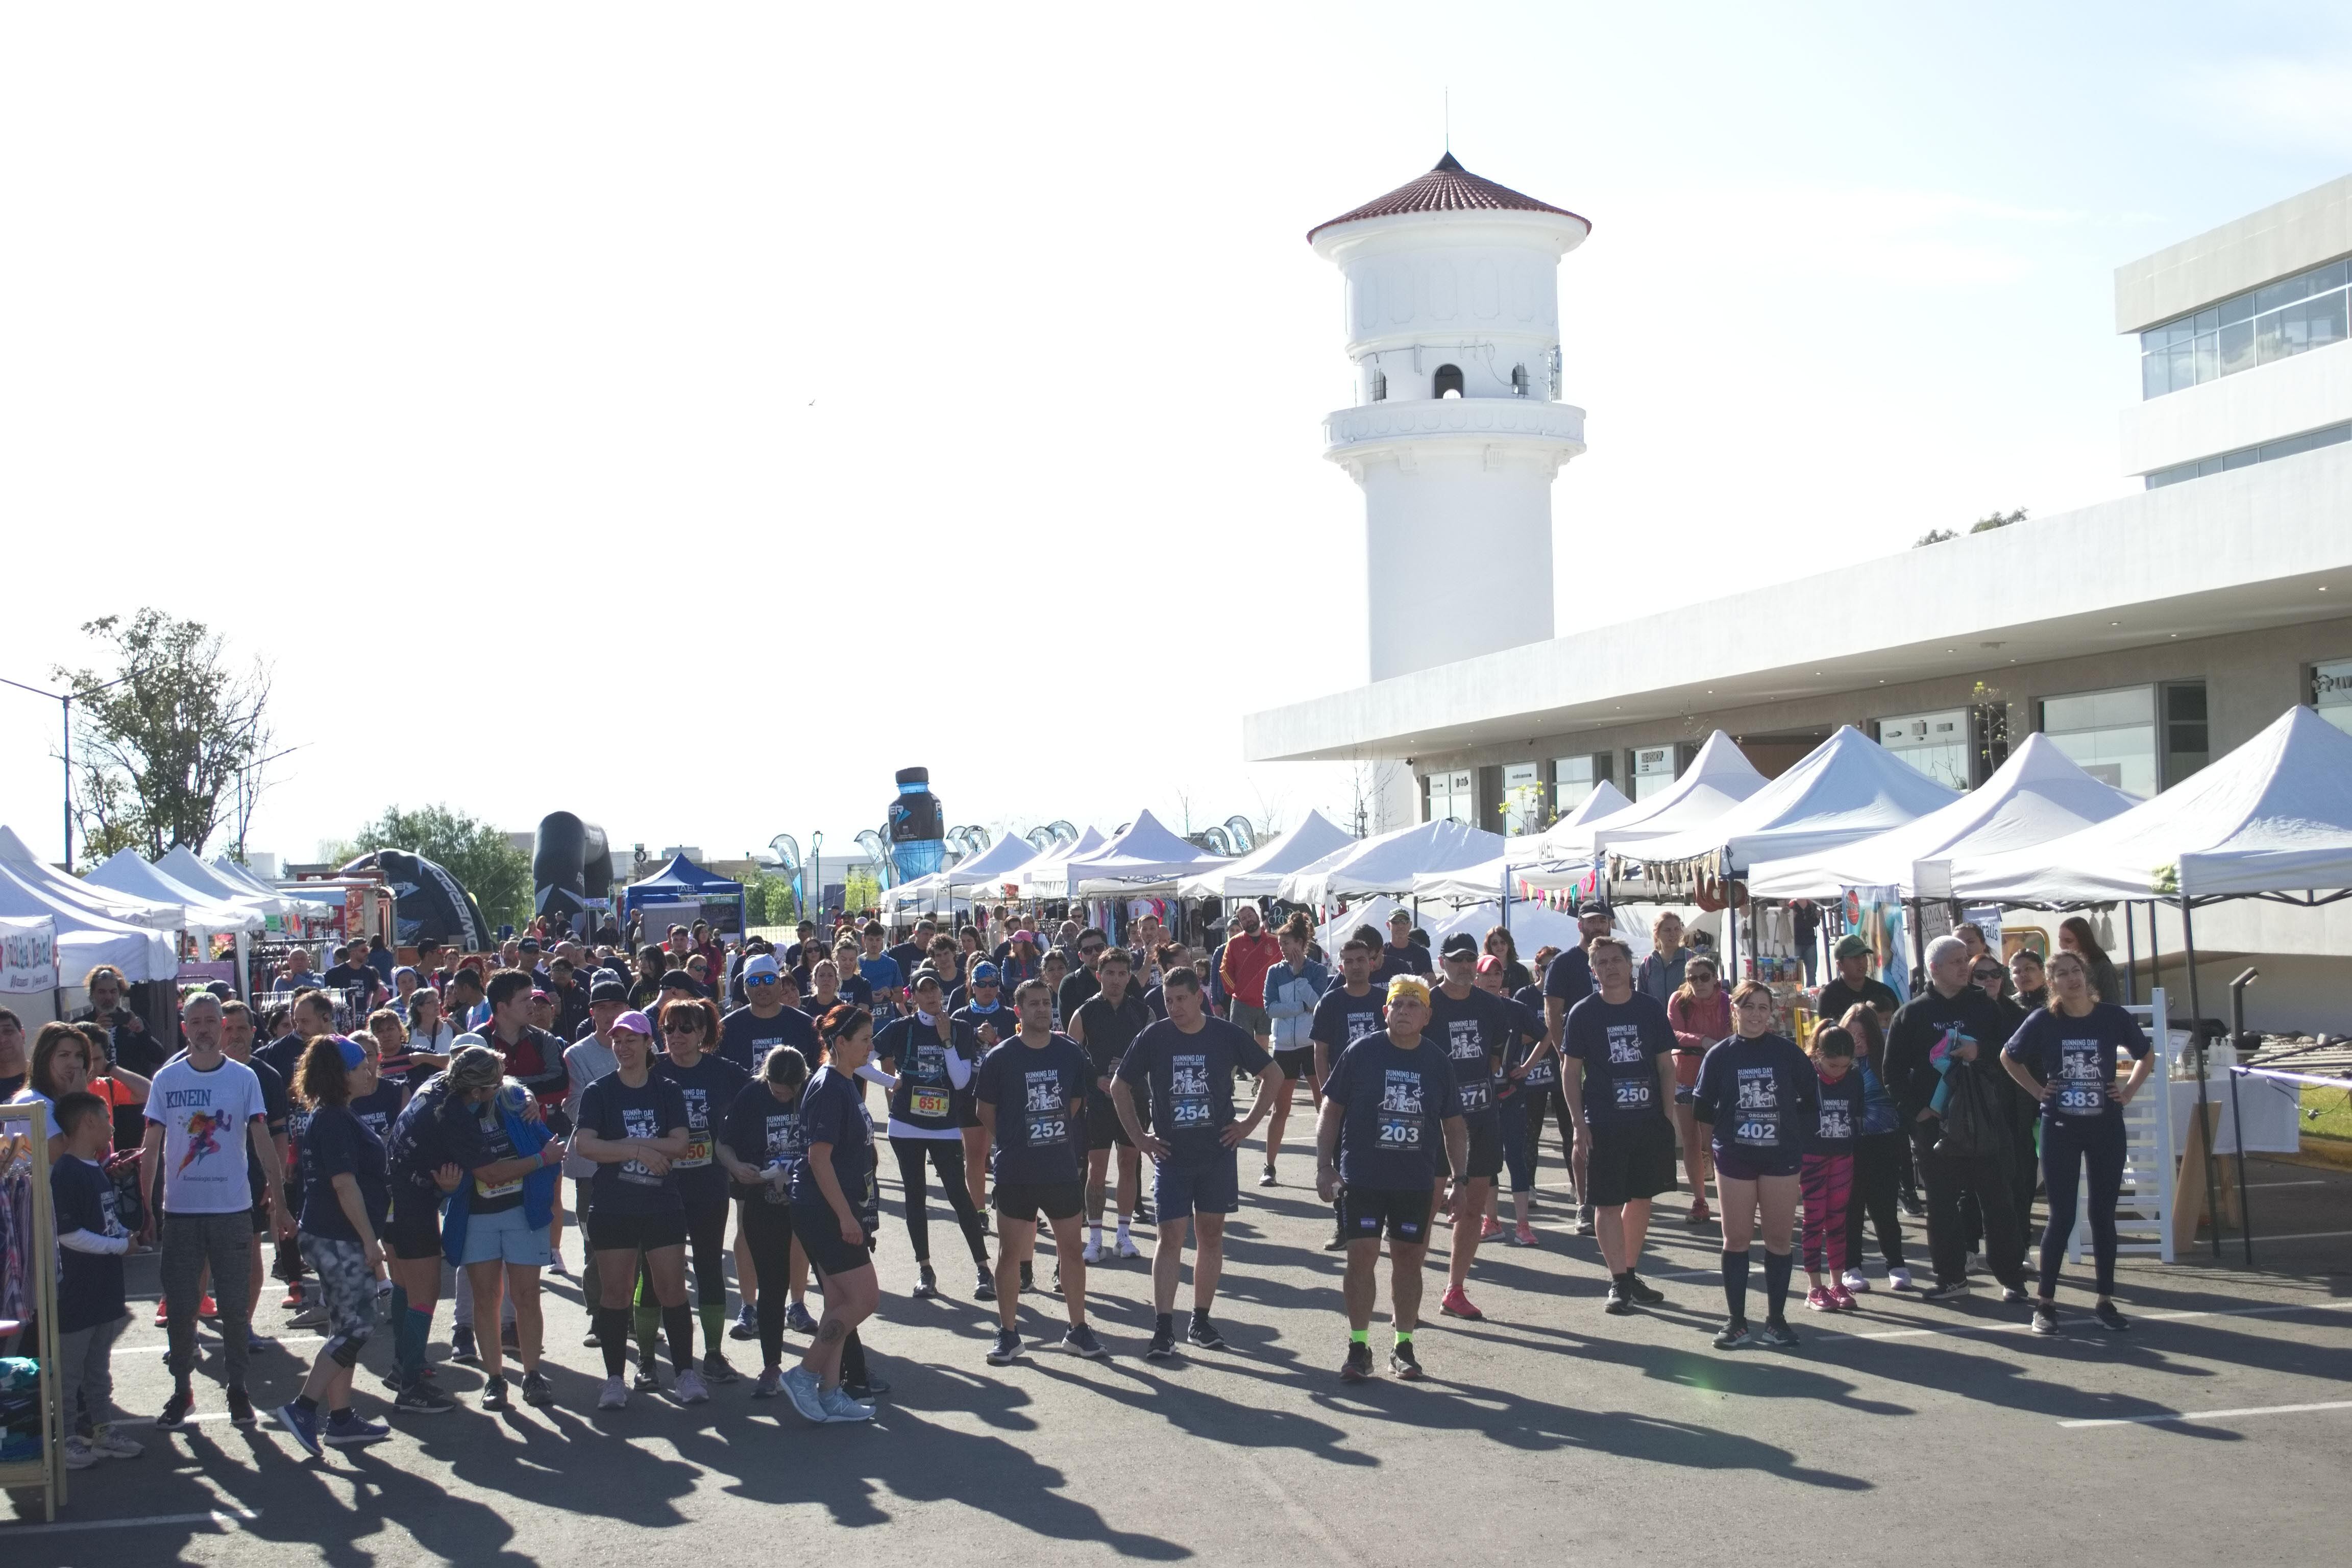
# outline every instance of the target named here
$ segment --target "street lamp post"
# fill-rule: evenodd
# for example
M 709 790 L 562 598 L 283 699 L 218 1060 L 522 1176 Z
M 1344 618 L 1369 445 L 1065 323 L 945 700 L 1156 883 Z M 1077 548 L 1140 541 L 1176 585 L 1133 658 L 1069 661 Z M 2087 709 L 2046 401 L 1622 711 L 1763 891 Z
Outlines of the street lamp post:
M 60 693 L 1 678 L 0 683 L 61 703 L 61 752 L 64 788 L 62 817 L 64 868 L 68 876 L 73 874 L 71 798 L 70 706 L 75 695 L 71 692 Z M 93 695 L 124 683 L 133 678 L 128 675 L 90 689 L 85 695 Z
M 810 850 L 803 863 L 803 883 L 804 894 L 802 918 L 820 923 L 820 936 L 824 936 L 821 922 L 822 891 L 821 868 L 821 850 L 824 835 L 821 830 L 812 830 L 810 837 Z

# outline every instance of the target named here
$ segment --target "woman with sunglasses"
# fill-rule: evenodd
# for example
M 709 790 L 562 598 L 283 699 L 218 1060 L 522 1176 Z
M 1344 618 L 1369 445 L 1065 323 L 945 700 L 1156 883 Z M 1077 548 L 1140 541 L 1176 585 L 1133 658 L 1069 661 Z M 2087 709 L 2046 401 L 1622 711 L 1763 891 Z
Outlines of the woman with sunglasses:
M 633 1009 L 614 1019 L 607 1042 L 619 1066 L 590 1085 L 575 1110 L 575 1129 L 569 1152 L 595 1163 L 586 1227 L 601 1288 L 593 1319 L 607 1375 L 597 1404 L 601 1410 L 625 1407 L 630 1389 L 623 1375 L 630 1331 L 630 1291 L 642 1257 L 666 1327 L 682 1404 L 708 1399 L 692 1354 L 692 1317 L 687 1306 L 684 1278 L 687 1226 L 673 1162 L 686 1153 L 690 1141 L 687 1107 L 677 1085 L 654 1072 L 650 1020 Z M 652 1379 L 649 1350 L 639 1385 Z
M 717 1055 L 719 1024 L 716 1005 L 704 997 L 667 1002 L 660 1016 L 665 1053 L 653 1063 L 656 1076 L 678 1089 L 687 1111 L 688 1145 L 670 1163 L 691 1249 L 698 1310 L 706 1350 L 700 1368 L 702 1383 L 729 1384 L 740 1375 L 726 1362 L 721 1347 L 727 1329 L 725 1257 L 730 1201 L 727 1173 L 717 1162 L 715 1148 L 723 1118 L 749 1080 L 747 1069 Z M 641 1283 L 636 1322 L 641 1345 L 651 1345 L 657 1315 Z M 651 1381 L 651 1356 L 647 1352 L 640 1363 L 640 1384 Z M 681 1379 L 680 1398 L 690 1404 L 684 1384 Z
M 1798 1342 L 1784 1316 L 1793 1263 L 1792 1246 L 1805 1142 L 1815 1133 L 1820 1104 L 1819 1079 L 1812 1063 L 1794 1042 L 1774 1031 L 1777 1007 L 1771 990 L 1759 982 L 1748 981 L 1730 997 L 1738 1033 L 1710 1048 L 1702 1063 L 1691 1102 L 1697 1121 L 1711 1126 L 1714 1162 L 1723 1231 L 1722 1271 L 1728 1319 L 1713 1342 L 1717 1349 L 1731 1350 L 1759 1342 L 1773 1348 L 1793 1348 Z M 1745 1315 L 1751 1238 L 1760 1205 L 1766 1252 L 1767 1322 L 1752 1336 Z

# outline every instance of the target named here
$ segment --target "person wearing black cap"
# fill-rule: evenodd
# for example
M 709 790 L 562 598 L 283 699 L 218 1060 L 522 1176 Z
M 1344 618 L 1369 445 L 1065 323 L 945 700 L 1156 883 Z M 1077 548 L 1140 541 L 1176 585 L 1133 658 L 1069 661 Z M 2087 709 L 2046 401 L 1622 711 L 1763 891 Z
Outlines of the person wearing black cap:
M 1399 907 L 1389 915 L 1389 939 L 1381 952 L 1372 984 L 1381 985 L 1398 974 L 1413 974 L 1426 979 L 1433 975 L 1433 968 L 1427 950 L 1411 941 L 1414 927 L 1413 918 L 1408 910 Z
M 1500 1104 L 1503 1065 L 1515 1032 L 1516 1020 L 1503 998 L 1475 984 L 1479 944 L 1468 931 L 1457 931 L 1446 937 L 1443 950 L 1444 980 L 1430 994 L 1428 1037 L 1453 1064 L 1467 1144 L 1466 1163 L 1452 1192 L 1454 1226 L 1448 1288 L 1439 1305 L 1443 1314 L 1475 1321 L 1484 1316 L 1466 1296 L 1466 1282 L 1486 1220 L 1487 1201 L 1504 1162 Z

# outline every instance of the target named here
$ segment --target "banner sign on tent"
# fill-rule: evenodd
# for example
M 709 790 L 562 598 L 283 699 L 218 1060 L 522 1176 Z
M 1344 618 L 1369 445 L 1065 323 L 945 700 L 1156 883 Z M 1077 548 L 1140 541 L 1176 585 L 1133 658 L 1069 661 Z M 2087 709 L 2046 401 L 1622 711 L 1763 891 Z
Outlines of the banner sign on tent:
M 26 920 L 0 920 L 0 993 L 22 994 L 53 990 L 58 984 L 56 927 L 53 919 L 43 918 Z

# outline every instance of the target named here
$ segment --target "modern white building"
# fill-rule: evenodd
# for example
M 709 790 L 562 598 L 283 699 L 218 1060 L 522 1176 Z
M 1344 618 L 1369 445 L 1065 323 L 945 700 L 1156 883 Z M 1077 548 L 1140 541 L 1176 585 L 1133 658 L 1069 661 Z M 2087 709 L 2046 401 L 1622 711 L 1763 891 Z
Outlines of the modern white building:
M 1981 782 L 2014 736 L 2041 730 L 2100 777 L 2143 796 L 2190 773 L 2301 701 L 2352 730 L 2352 175 L 2117 268 L 2116 328 L 2141 340 L 2144 398 L 2123 415 L 2123 465 L 2145 488 L 2122 498 L 1632 622 L 1551 636 L 1549 608 L 1448 618 L 1479 625 L 1484 647 L 1440 648 L 1412 630 L 1387 644 L 1381 574 L 1412 491 L 1366 465 L 1374 676 L 1369 685 L 1245 718 L 1248 760 L 1380 761 L 1379 827 L 1446 816 L 1511 832 L 1540 826 L 1606 778 L 1636 799 L 1670 783 L 1708 731 L 1722 727 L 1771 775 L 1848 722 L 1955 786 Z M 2198 921 L 2217 966 L 2269 954 L 2253 1003 L 2275 1021 L 2352 1024 L 2352 914 L 2222 908 Z M 1455 364 L 1460 331 L 1417 312 L 1391 322 L 1379 305 L 1380 333 L 1354 325 L 1350 346 L 1376 353 L 1387 395 L 1331 416 L 1332 457 L 1346 463 L 1370 419 L 1434 438 L 1454 408 L 1432 376 L 1400 374 L 1410 363 Z M 1510 553 L 1460 551 L 1452 559 L 1527 561 L 1531 509 L 1510 486 L 1478 487 L 1486 458 L 1452 471 L 1450 529 L 1490 529 Z M 1435 175 L 1314 232 L 1318 251 L 1371 268 L 1381 243 L 1347 250 L 1349 228 L 1392 234 L 1380 210 Z M 1531 430 L 1556 417 L 1561 458 L 1582 449 L 1548 378 L 1530 390 Z M 1905 605 L 1901 618 L 1785 616 L 1790 602 Z M 1550 589 L 1549 572 L 1486 573 L 1478 599 Z M 1380 296 L 1360 301 L 1351 268 L 1350 322 L 1370 321 Z M 1550 274 L 1529 327 L 1550 332 Z M 1433 552 L 1412 563 L 1424 596 Z M 1423 267 L 1442 254 L 1433 242 L 1410 256 Z M 1471 216 L 1437 214 L 1428 233 Z

